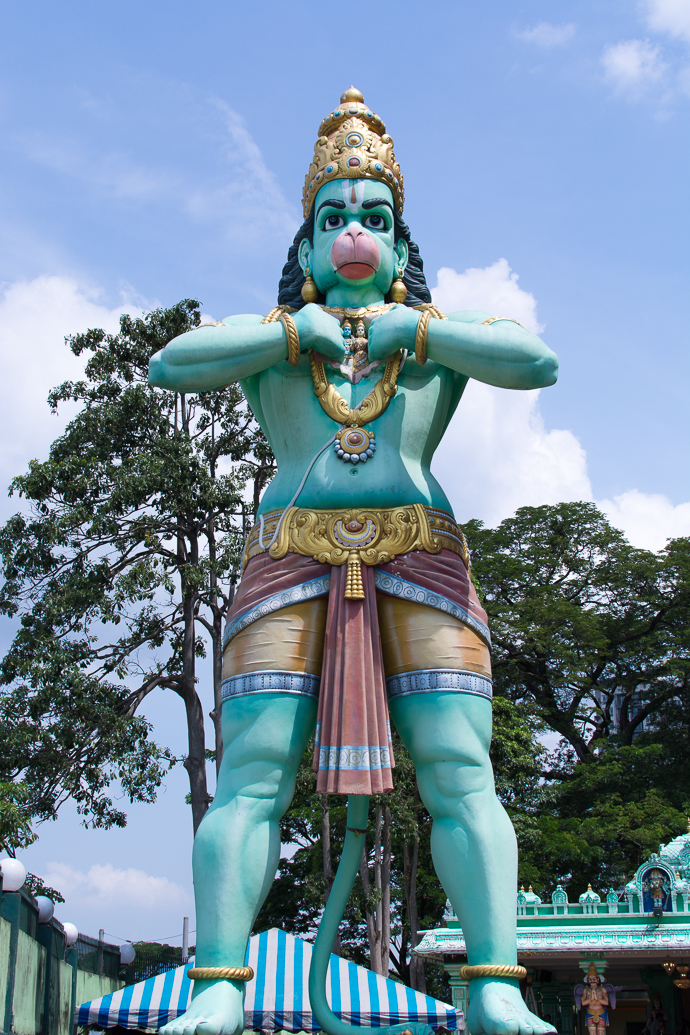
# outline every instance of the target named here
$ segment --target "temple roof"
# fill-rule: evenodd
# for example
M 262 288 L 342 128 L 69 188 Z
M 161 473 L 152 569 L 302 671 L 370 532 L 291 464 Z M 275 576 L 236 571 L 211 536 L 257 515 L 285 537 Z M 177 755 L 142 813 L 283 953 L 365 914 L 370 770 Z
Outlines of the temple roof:
M 659 846 L 659 858 L 662 860 L 675 866 L 679 864 L 690 865 L 690 831 L 675 838 L 667 844 Z

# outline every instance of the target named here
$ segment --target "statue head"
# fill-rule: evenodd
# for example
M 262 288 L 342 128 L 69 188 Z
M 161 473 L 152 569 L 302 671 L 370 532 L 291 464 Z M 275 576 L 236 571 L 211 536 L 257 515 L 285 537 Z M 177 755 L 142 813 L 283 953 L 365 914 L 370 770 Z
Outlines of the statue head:
M 323 186 L 315 197 L 312 242 L 305 238 L 300 242 L 297 259 L 305 275 L 311 275 L 321 295 L 327 298 L 329 305 L 362 306 L 379 302 L 389 293 L 393 279 L 402 278 L 408 262 L 409 251 L 406 239 L 395 236 L 394 199 L 389 186 L 371 179 L 335 179 Z
M 601 979 L 598 973 L 594 964 L 590 963 L 587 975 L 586 980 L 590 987 L 595 987 L 601 985 Z
M 402 279 L 408 293 L 406 305 L 417 305 L 431 300 L 423 272 L 423 263 L 401 215 L 404 201 L 402 174 L 393 152 L 393 143 L 382 120 L 367 107 L 360 92 L 352 87 L 341 96 L 340 105 L 322 120 L 312 162 L 306 177 L 303 193 L 304 222 L 289 252 L 279 290 L 279 303 L 299 308 L 304 304 L 300 292 L 308 275 L 313 279 L 318 290 L 318 300 L 330 305 L 358 307 L 390 300 L 388 296 L 394 280 Z

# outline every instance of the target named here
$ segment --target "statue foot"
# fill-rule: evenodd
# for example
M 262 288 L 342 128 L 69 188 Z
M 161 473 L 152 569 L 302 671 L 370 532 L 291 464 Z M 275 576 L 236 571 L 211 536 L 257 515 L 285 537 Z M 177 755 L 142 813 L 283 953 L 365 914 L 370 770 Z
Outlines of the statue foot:
M 159 1035 L 237 1035 L 244 1031 L 244 989 L 236 987 L 231 981 L 222 980 L 214 982 L 198 982 L 207 986 L 194 997 L 184 1014 L 169 1022 L 159 1029 Z
M 520 993 L 519 987 L 515 983 L 488 978 L 490 979 L 476 979 L 470 983 L 470 1003 L 467 1020 L 469 1032 L 473 1035 L 544 1035 L 555 1030 L 552 1024 L 544 1021 L 529 1011 Z

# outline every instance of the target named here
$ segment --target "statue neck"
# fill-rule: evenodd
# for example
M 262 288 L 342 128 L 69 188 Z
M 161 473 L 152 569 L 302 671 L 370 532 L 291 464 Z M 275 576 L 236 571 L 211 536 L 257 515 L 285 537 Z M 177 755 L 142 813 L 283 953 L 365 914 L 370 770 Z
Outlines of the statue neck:
M 339 284 L 327 291 L 325 304 L 330 307 L 359 308 L 371 305 L 384 305 L 384 299 L 379 288 L 374 285 L 358 288 Z

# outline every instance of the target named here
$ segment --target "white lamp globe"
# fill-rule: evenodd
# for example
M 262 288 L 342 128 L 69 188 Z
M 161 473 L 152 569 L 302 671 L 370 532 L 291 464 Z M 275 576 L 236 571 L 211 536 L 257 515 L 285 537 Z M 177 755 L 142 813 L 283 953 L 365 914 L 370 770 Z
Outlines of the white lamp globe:
M 54 903 L 47 896 L 36 896 L 36 901 L 39 911 L 38 918 L 39 924 L 46 924 L 52 919 L 54 912 Z
M 63 924 L 65 940 L 65 946 L 68 948 L 74 945 L 78 938 L 78 929 L 74 924 L 67 922 Z
M 120 945 L 120 961 L 122 965 L 128 965 L 132 964 L 135 958 L 136 954 L 134 946 L 130 942 L 126 942 Z
M 6 892 L 17 892 L 22 886 L 26 878 L 26 869 L 19 860 L 10 858 L 0 860 L 0 872 L 2 875 L 2 890 Z

